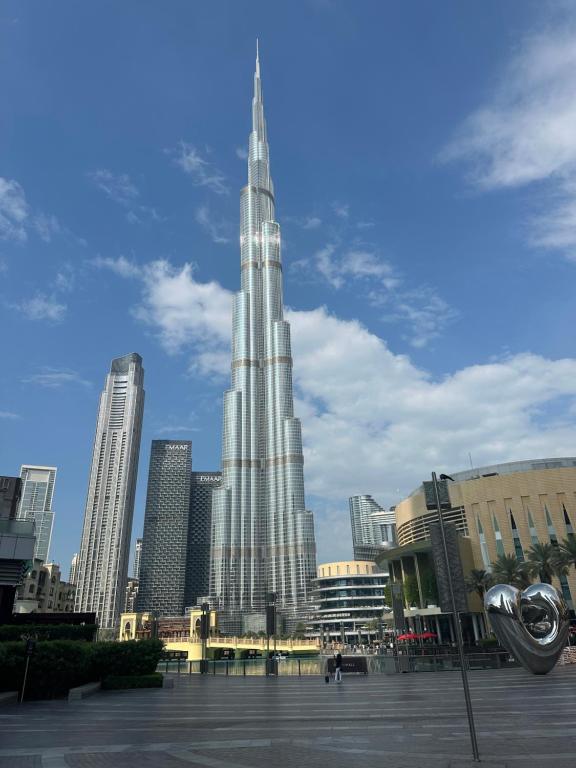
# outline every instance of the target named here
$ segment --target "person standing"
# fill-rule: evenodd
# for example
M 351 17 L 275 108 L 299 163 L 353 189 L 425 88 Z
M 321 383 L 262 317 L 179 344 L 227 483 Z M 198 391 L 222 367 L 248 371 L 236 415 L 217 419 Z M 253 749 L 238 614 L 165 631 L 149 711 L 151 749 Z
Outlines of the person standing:
M 339 684 L 342 680 L 342 656 L 340 652 L 337 652 L 335 660 L 335 682 Z

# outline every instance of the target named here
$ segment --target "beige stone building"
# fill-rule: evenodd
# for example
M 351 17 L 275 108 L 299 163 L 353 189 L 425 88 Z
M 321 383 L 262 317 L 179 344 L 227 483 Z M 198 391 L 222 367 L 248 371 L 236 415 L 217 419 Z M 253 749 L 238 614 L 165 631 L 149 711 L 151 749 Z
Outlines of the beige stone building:
M 533 543 L 539 542 L 556 544 L 574 534 L 576 522 L 576 458 L 569 457 L 514 462 L 461 472 L 452 475 L 454 482 L 447 481 L 452 509 L 444 513 L 445 521 L 454 523 L 461 534 L 469 539 L 475 568 L 488 570 L 500 554 L 514 554 L 522 561 Z M 402 547 L 429 540 L 428 525 L 436 519 L 437 513 L 426 509 L 423 491 L 422 486 L 395 507 L 398 544 Z M 562 591 L 572 609 L 576 592 L 576 570 L 571 568 L 568 576 L 559 581 L 555 578 L 555 586 Z
M 41 613 L 74 612 L 75 585 L 61 580 L 60 566 L 55 563 L 44 564 L 40 559 L 34 559 L 32 566 L 28 571 L 22 582 L 17 588 L 14 612 L 19 613 L 25 613 L 36 612 Z

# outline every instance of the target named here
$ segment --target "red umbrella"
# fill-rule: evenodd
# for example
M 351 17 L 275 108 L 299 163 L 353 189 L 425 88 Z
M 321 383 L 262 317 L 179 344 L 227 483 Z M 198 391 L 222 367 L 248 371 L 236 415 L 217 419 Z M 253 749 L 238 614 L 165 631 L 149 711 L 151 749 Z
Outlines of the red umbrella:
M 420 640 L 421 639 L 430 639 L 437 638 L 437 634 L 433 632 L 428 631 L 419 635 Z
M 419 635 L 418 635 L 414 633 L 407 633 L 402 635 L 398 636 L 397 640 L 400 641 L 416 640 L 419 639 Z

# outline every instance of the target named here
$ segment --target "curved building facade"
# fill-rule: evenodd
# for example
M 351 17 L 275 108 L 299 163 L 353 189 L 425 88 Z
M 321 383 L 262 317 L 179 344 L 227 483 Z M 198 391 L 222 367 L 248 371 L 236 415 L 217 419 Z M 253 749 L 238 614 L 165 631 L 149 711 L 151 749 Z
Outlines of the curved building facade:
M 532 544 L 539 542 L 557 544 L 576 533 L 576 457 L 566 457 L 506 463 L 452 474 L 448 486 L 452 508 L 444 513 L 444 519 L 455 524 L 461 534 L 471 540 L 475 568 L 490 570 L 492 563 L 502 554 L 515 554 L 522 562 Z M 397 538 L 401 547 L 429 539 L 429 523 L 436 519 L 436 512 L 426 510 L 423 488 L 420 487 L 396 506 Z M 572 567 L 567 577 L 555 582 L 569 602 L 576 594 L 576 572 Z
M 375 562 L 354 560 L 323 564 L 318 567 L 312 598 L 316 606 L 312 620 L 308 622 L 310 629 L 327 643 L 331 641 L 354 643 L 367 642 L 380 634 L 379 626 L 385 607 L 385 588 L 388 582 L 388 574 L 380 571 Z

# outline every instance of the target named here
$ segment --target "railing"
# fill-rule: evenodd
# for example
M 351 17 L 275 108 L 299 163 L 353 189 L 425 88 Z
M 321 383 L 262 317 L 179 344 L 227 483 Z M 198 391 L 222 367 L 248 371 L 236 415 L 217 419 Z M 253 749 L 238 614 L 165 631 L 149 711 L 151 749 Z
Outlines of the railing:
M 326 675 L 327 656 L 321 656 L 314 658 L 283 658 L 271 664 L 266 658 L 223 660 L 207 660 L 207 674 L 213 676 L 263 676 L 269 673 L 279 676 L 297 676 Z M 461 669 L 458 654 L 413 655 L 408 653 L 398 655 L 390 654 L 366 656 L 368 673 L 390 675 L 403 672 L 422 672 L 453 671 Z M 465 656 L 467 668 L 471 670 L 495 669 L 518 666 L 517 662 L 505 651 L 495 651 L 482 653 L 470 653 Z M 191 661 L 181 660 L 162 660 L 157 667 L 159 672 L 186 675 L 200 674 L 201 660 Z

